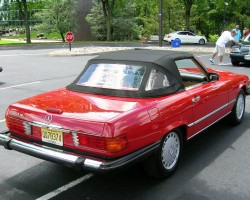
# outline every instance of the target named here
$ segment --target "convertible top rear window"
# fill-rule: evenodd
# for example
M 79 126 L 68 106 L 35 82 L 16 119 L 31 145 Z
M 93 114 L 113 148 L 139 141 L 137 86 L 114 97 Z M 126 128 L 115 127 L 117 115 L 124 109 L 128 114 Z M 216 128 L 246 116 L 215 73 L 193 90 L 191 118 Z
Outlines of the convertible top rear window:
M 141 84 L 144 75 L 146 70 L 145 66 L 126 64 L 112 64 L 104 63 L 106 64 L 100 63 L 102 64 L 91 64 L 76 84 L 80 86 L 85 86 L 101 88 L 114 89 L 128 90 L 132 90 L 134 91 L 138 90 Z

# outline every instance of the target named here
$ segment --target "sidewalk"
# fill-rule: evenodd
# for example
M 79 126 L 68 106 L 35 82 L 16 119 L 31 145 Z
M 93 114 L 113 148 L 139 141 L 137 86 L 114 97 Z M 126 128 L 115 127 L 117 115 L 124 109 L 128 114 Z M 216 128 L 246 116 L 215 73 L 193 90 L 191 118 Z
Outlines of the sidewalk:
M 69 49 L 59 50 L 49 53 L 49 56 L 72 56 L 91 55 L 96 55 L 105 52 L 115 51 L 133 49 L 137 48 L 144 49 L 161 50 L 180 51 L 187 51 L 195 53 L 203 52 L 206 53 L 212 53 L 214 49 L 214 47 L 209 47 L 199 46 L 193 47 L 185 46 L 177 48 L 167 47 L 158 47 L 154 46 L 148 47 L 110 47 L 95 46 L 91 47 L 73 48 L 72 47 L 71 52 Z M 226 52 L 229 53 L 231 49 L 227 49 Z
M 158 43 L 150 43 L 134 42 L 122 43 L 116 42 L 118 43 L 110 42 L 111 43 L 105 42 L 101 42 L 99 43 L 94 41 L 93 43 L 91 42 L 92 41 L 81 44 L 77 43 L 72 43 L 72 46 L 71 51 L 66 47 L 69 43 L 64 43 L 60 40 L 37 39 L 33 40 L 32 41 L 33 44 L 44 43 L 51 44 L 55 43 L 62 44 L 64 48 L 60 50 L 56 50 L 49 53 L 49 56 L 74 56 L 93 55 L 97 55 L 104 52 L 116 51 L 132 49 L 138 48 L 145 49 L 159 50 L 180 51 L 186 51 L 196 53 L 212 53 L 214 49 L 214 46 L 210 45 L 195 45 L 191 46 L 187 45 L 184 44 L 177 48 L 173 48 L 169 45 L 164 44 L 161 48 L 160 46 L 159 48 Z M 20 41 L 17 39 L 11 39 L 3 38 L 3 40 L 13 40 Z M 226 53 L 230 53 L 230 48 L 226 48 Z

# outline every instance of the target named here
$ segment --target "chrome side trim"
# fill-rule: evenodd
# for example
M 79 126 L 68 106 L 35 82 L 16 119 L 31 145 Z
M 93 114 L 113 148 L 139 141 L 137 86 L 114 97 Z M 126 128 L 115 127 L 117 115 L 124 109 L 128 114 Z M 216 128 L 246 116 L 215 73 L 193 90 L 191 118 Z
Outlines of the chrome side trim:
M 217 113 L 228 106 L 236 101 L 237 100 L 234 100 L 230 102 L 217 109 L 205 116 L 189 124 L 188 125 L 189 128 L 201 122 L 211 116 Z
M 203 131 L 217 122 L 226 116 L 231 113 L 231 111 L 229 112 L 217 120 L 215 121 L 211 124 L 199 131 L 190 137 L 186 139 L 188 140 L 194 137 Z

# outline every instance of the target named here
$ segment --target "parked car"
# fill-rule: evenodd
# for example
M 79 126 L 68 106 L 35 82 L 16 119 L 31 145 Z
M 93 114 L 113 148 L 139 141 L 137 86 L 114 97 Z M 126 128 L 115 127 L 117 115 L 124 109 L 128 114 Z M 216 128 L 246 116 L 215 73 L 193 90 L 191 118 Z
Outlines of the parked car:
M 174 40 L 179 39 L 181 43 L 196 43 L 202 45 L 206 44 L 207 42 L 207 40 L 205 36 L 202 36 L 196 35 L 193 33 L 189 31 L 176 31 L 165 35 L 163 40 L 168 42 L 170 43 Z
M 149 41 L 150 42 L 159 42 L 159 36 L 157 35 L 151 35 Z
M 226 116 L 232 124 L 240 124 L 243 119 L 245 108 L 245 96 L 250 94 L 250 82 L 248 76 L 206 68 L 196 57 L 189 53 L 174 51 L 169 51 L 142 49 L 136 49 L 105 53 L 90 60 L 81 73 L 73 82 L 66 87 L 34 96 L 17 102 L 10 105 L 6 112 L 5 118 L 8 130 L 0 134 L 0 144 L 7 149 L 17 151 L 46 160 L 83 170 L 88 170 L 96 172 L 105 172 L 124 168 L 141 161 L 145 169 L 150 175 L 157 177 L 167 177 L 174 173 L 177 167 L 183 151 L 183 143 L 192 138 L 208 127 Z
M 241 41 L 243 44 L 243 46 L 236 46 L 238 45 L 233 46 L 230 54 L 231 62 L 233 65 L 237 66 L 241 63 L 239 62 L 247 63 L 249 66 L 250 62 L 250 33 L 245 39 Z

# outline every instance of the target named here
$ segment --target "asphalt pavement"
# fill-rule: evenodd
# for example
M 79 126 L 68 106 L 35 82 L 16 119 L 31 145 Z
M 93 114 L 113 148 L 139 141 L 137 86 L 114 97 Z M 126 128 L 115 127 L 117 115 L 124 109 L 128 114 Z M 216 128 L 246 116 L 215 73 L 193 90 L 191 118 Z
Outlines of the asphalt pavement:
M 112 199 L 127 200 L 234 200 L 250 200 L 250 191 L 249 187 L 250 179 L 249 173 L 250 169 L 249 143 L 250 139 L 250 97 L 247 97 L 245 118 L 240 126 L 232 127 L 224 121 L 219 122 L 188 142 L 186 145 L 182 162 L 174 175 L 167 180 L 158 180 L 148 177 L 143 171 L 139 164 L 118 174 L 114 174 L 103 176 L 86 172 L 80 173 L 65 167 L 16 152 L 0 148 L 0 200 L 11 200 L 20 199 L 31 200 L 35 199 L 72 200 L 84 199 L 89 200 L 108 200 Z M 33 44 L 28 46 L 0 47 L 0 64 L 4 69 L 0 74 L 0 131 L 6 130 L 4 114 L 9 104 L 28 97 L 68 85 L 82 70 L 87 62 L 96 55 L 62 56 L 48 56 L 52 52 L 63 50 L 68 50 L 67 44 Z M 232 66 L 228 54 L 225 56 L 224 60 L 227 66 L 210 65 L 209 60 L 211 52 L 195 52 L 196 56 L 207 66 L 226 71 L 245 74 L 250 77 L 250 66 L 243 65 L 236 67 Z M 200 45 L 181 45 L 180 49 L 189 48 L 200 48 Z M 73 43 L 73 48 L 86 48 L 86 44 L 75 47 Z M 146 47 L 158 46 L 150 44 Z M 124 45 L 122 47 L 136 47 Z M 100 44 L 93 47 L 100 48 Z M 204 44 L 201 48 L 208 47 Z

